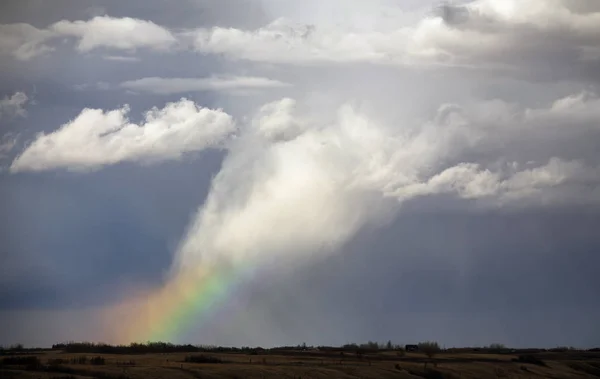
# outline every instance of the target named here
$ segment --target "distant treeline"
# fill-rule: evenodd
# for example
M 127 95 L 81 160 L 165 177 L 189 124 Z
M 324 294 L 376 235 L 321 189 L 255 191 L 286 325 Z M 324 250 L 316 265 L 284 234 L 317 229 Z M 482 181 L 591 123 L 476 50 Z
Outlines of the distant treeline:
M 189 344 L 185 345 L 178 345 L 170 343 L 162 342 L 134 343 L 127 345 L 111 345 L 103 343 L 81 342 L 69 342 L 51 345 L 53 350 L 61 350 L 68 353 L 83 353 L 106 354 L 141 354 L 164 353 L 193 352 L 201 352 L 206 350 L 206 348 Z M 227 350 L 226 347 L 221 349 Z
M 164 353 L 197 352 L 231 353 L 254 354 L 265 354 L 271 352 L 276 352 L 280 353 L 288 351 L 292 352 L 312 350 L 325 351 L 369 351 L 392 350 L 402 350 L 404 346 L 398 345 L 394 345 L 389 340 L 387 344 L 381 344 L 371 341 L 361 344 L 347 344 L 339 347 L 329 346 L 308 346 L 305 344 L 290 346 L 283 346 L 271 348 L 253 347 L 226 347 L 207 345 L 192 345 L 190 344 L 180 345 L 164 342 L 132 343 L 128 345 L 111 345 L 102 343 L 82 342 L 71 342 L 55 344 L 52 347 L 53 350 L 60 350 L 69 353 L 119 354 L 141 354 Z
M 390 340 L 386 343 L 370 342 L 358 344 L 354 343 L 338 346 L 308 346 L 304 344 L 289 346 L 283 346 L 265 349 L 261 347 L 226 347 L 206 345 L 177 344 L 162 342 L 132 343 L 128 345 L 111 345 L 103 343 L 83 342 L 66 342 L 52 345 L 52 350 L 60 350 L 67 353 L 105 354 L 145 354 L 168 353 L 197 353 L 204 352 L 249 354 L 253 355 L 274 353 L 283 354 L 287 352 L 307 351 L 334 352 L 357 352 L 366 353 L 372 351 L 394 351 L 403 352 L 405 345 L 393 344 Z M 560 347 L 549 349 L 512 349 L 500 344 L 493 344 L 486 347 L 454 348 L 443 349 L 435 342 L 426 342 L 415 345 L 435 345 L 436 350 L 456 353 L 465 352 L 525 354 L 549 352 L 587 351 L 570 347 Z M 14 345 L 9 347 L 0 347 L 0 355 L 8 355 L 34 353 L 45 349 L 37 348 L 25 348 L 21 345 Z M 599 348 L 586 350 L 590 352 L 599 352 Z

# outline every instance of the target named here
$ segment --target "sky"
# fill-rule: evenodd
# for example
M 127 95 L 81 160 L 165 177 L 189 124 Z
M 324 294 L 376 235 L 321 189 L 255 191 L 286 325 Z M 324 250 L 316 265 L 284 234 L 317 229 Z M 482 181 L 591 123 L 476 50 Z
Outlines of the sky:
M 181 0 L 176 7 L 157 0 L 140 3 L 113 1 L 3 1 L 0 16 L 0 219 L 0 345 L 44 346 L 74 340 L 122 343 L 160 339 L 178 343 L 237 346 L 334 345 L 368 340 L 404 344 L 434 339 L 444 346 L 483 346 L 496 342 L 515 347 L 596 346 L 600 345 L 600 234 L 600 4 L 584 0 L 467 0 L 463 1 L 363 0 Z

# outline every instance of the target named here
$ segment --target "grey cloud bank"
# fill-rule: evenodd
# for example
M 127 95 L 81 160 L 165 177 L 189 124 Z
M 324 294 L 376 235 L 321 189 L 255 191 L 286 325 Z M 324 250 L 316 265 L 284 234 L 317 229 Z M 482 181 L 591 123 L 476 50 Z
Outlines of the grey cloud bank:
M 554 57 L 568 60 L 559 64 L 586 65 L 598 60 L 598 13 L 564 1 L 538 1 L 523 3 L 510 1 L 501 4 L 494 0 L 479 0 L 456 6 L 444 5 L 439 12 L 431 12 L 427 18 L 410 23 L 398 8 L 387 4 L 387 11 L 375 16 L 365 13 L 360 17 L 371 19 L 368 30 L 352 28 L 348 23 L 326 24 L 303 24 L 282 17 L 255 30 L 217 27 L 206 29 L 185 29 L 175 32 L 149 21 L 128 17 L 97 16 L 86 21 L 59 21 L 42 30 L 23 23 L 3 25 L 2 32 L 6 41 L 2 49 L 21 59 L 29 59 L 55 48 L 43 42 L 54 37 L 72 36 L 78 40 L 77 49 L 84 53 L 99 48 L 133 51 L 139 47 L 162 51 L 192 48 L 202 53 L 222 54 L 231 58 L 272 63 L 303 64 L 365 62 L 389 65 L 427 65 L 460 66 L 482 69 L 487 68 L 507 70 L 522 69 L 530 70 L 550 54 Z M 383 15 L 396 22 L 397 28 L 385 27 Z M 364 6 L 355 5 L 348 7 L 351 11 Z M 331 12 L 331 7 L 324 10 L 316 15 Z M 308 2 L 306 9 L 314 8 L 314 3 Z M 376 10 L 380 4 L 365 7 Z M 314 21 L 323 22 L 323 18 L 313 17 Z

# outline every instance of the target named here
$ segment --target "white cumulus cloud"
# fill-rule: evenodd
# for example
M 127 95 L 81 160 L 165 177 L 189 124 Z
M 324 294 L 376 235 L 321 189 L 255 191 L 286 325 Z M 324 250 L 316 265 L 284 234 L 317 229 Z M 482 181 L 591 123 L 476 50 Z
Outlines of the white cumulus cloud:
M 146 48 L 158 51 L 165 51 L 176 45 L 178 39 L 168 30 L 152 22 L 128 17 L 120 18 L 115 18 L 107 16 L 98 16 L 86 21 L 71 21 L 63 20 L 52 25 L 49 29 L 62 36 L 72 36 L 78 39 L 78 51 L 87 52 L 101 47 L 121 50 L 134 50 L 140 48 Z
M 11 166 L 11 172 L 28 171 L 37 171 L 61 168 L 76 170 L 91 170 L 125 161 L 144 163 L 178 159 L 185 153 L 200 151 L 209 147 L 217 146 L 231 133 L 236 129 L 232 117 L 222 111 L 199 107 L 191 101 L 182 98 L 179 102 L 168 103 L 163 109 L 153 108 L 145 113 L 144 122 L 138 124 L 130 122 L 127 117 L 129 110 L 128 106 L 110 111 L 104 111 L 100 109 L 85 109 L 73 120 L 63 125 L 60 129 L 48 134 L 40 133 L 32 143 L 15 160 Z

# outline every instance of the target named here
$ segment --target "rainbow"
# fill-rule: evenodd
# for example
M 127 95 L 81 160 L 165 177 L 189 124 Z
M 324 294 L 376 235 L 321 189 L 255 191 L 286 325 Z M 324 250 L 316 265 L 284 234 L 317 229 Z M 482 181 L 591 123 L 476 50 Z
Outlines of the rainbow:
M 136 296 L 134 309 L 129 308 L 128 316 L 132 317 L 118 333 L 118 340 L 126 342 L 169 341 L 175 340 L 192 325 L 200 325 L 210 319 L 214 312 L 223 307 L 226 300 L 232 296 L 242 283 L 254 276 L 254 269 L 249 266 L 241 268 L 237 267 L 211 265 L 178 273 L 162 287 L 144 295 Z

